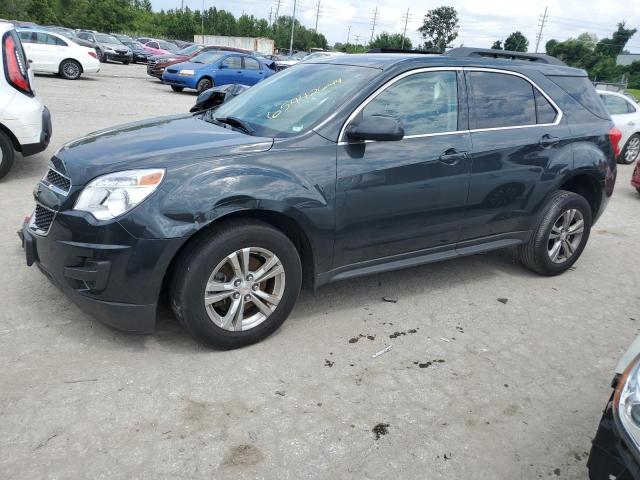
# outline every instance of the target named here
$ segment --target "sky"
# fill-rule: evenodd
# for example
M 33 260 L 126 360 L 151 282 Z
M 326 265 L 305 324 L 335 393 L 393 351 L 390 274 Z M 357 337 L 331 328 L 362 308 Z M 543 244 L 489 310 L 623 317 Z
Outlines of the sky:
M 490 47 L 495 40 L 504 40 L 512 31 L 519 30 L 529 39 L 529 51 L 535 51 L 536 39 L 544 9 L 548 6 L 547 17 L 539 50 L 544 52 L 544 44 L 552 38 L 562 41 L 586 31 L 596 34 L 598 38 L 610 37 L 618 22 L 625 20 L 628 28 L 640 28 L 640 0 L 495 0 L 464 0 L 448 3 L 441 0 L 427 0 L 420 2 L 409 0 L 370 0 L 366 2 L 353 0 L 320 0 L 318 31 L 326 36 L 330 44 L 349 41 L 354 44 L 357 36 L 360 43 L 367 43 L 371 37 L 372 22 L 376 6 L 378 11 L 375 32 L 401 33 L 404 28 L 403 15 L 410 11 L 406 34 L 414 44 L 421 43 L 421 36 L 417 31 L 427 10 L 446 4 L 456 7 L 459 19 L 459 37 L 453 42 L 454 46 Z M 275 16 L 277 0 L 204 0 L 205 9 L 213 6 L 230 11 L 238 16 L 244 13 L 268 19 L 270 11 Z M 296 18 L 309 28 L 315 27 L 318 0 L 298 0 Z M 202 0 L 151 0 L 155 10 L 179 8 L 182 2 L 193 10 L 202 9 Z M 289 15 L 293 13 L 294 0 L 280 0 L 279 15 Z M 627 49 L 633 53 L 640 53 L 640 32 L 627 43 Z

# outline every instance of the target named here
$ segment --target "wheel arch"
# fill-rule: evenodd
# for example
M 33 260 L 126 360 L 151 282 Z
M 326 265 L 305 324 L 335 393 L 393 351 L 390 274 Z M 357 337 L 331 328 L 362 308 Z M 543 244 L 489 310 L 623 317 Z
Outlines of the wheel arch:
M 591 208 L 592 218 L 595 220 L 599 215 L 603 201 L 603 187 L 601 182 L 596 175 L 589 173 L 577 173 L 563 180 L 558 189 L 572 192 L 580 195 L 587 200 Z
M 16 151 L 21 152 L 22 152 L 22 148 L 21 145 L 11 130 L 1 123 L 0 124 L 0 131 L 2 131 L 8 138 Z
M 181 254 L 200 238 L 207 235 L 221 224 L 235 220 L 254 220 L 265 223 L 284 233 L 295 246 L 301 259 L 303 274 L 303 286 L 311 288 L 314 286 L 316 265 L 315 260 L 315 253 L 310 239 L 300 222 L 292 216 L 280 211 L 255 208 L 248 208 L 227 212 L 194 233 L 184 242 L 175 254 L 166 269 L 162 284 L 162 290 L 166 289 L 173 275 L 175 265 Z

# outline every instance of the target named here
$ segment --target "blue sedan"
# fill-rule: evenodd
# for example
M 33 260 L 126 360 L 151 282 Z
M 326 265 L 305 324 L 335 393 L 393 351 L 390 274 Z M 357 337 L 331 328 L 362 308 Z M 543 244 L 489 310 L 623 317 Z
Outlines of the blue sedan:
M 172 65 L 165 70 L 162 76 L 163 82 L 171 86 L 174 91 L 181 91 L 185 88 L 196 89 L 199 93 L 215 86 L 236 83 L 251 86 L 274 74 L 274 70 L 270 68 L 263 62 L 254 56 L 233 52 L 209 50 L 201 53 L 193 57 L 187 62 Z

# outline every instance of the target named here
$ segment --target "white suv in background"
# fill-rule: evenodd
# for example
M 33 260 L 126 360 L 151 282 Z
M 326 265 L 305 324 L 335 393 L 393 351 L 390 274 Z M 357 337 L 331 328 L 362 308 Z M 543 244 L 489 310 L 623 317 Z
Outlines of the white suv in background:
M 33 88 L 33 75 L 18 35 L 12 24 L 0 22 L 0 84 L 0 178 L 7 174 L 13 163 L 16 150 L 25 156 L 31 155 L 43 151 L 48 146 L 52 130 L 49 110 L 36 98 Z
M 51 73 L 58 74 L 63 78 L 70 80 L 76 80 L 84 73 L 97 73 L 100 69 L 100 62 L 95 49 L 79 45 L 60 34 L 45 30 L 29 28 L 30 29 L 18 29 L 18 34 L 31 64 L 31 67 L 35 73 Z
M 629 97 L 623 94 L 609 91 L 599 91 L 598 92 L 616 127 L 621 131 L 622 135 L 619 144 L 621 148 L 621 153 L 618 159 L 618 163 L 626 164 L 630 164 L 640 159 L 640 105 Z

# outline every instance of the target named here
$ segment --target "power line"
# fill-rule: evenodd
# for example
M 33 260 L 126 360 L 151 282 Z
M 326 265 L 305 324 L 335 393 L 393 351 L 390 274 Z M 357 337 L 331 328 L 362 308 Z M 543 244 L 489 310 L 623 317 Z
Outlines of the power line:
M 547 13 L 548 7 L 545 7 L 544 13 L 541 19 L 540 25 L 540 29 L 536 37 L 536 44 L 535 53 L 538 53 L 538 50 L 540 42 L 542 38 L 543 30 L 547 17 Z
M 373 19 L 372 23 L 371 34 L 370 43 L 372 43 L 375 30 L 376 23 L 378 14 L 378 8 L 376 5 L 373 15 Z

